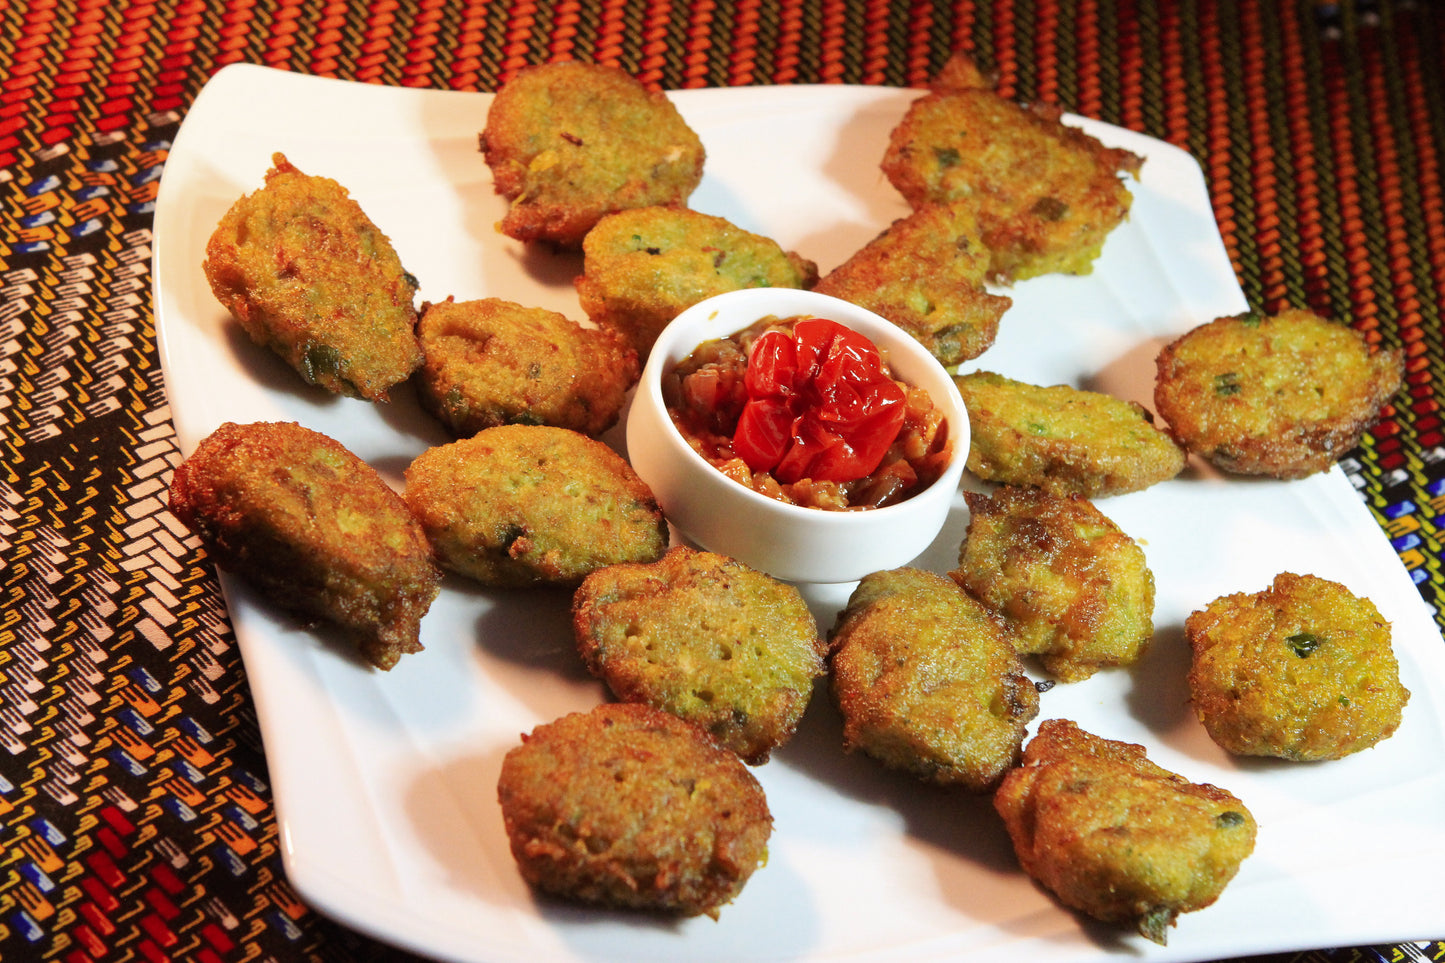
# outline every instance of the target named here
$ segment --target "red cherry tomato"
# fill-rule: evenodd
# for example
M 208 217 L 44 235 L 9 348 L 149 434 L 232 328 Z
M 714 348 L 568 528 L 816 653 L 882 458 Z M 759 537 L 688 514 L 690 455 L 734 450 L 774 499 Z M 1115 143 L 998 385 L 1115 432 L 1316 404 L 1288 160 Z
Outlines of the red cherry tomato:
M 757 338 L 749 356 L 745 380 L 748 396 L 733 439 L 734 452 L 755 472 L 768 472 L 785 485 L 805 478 L 846 483 L 874 472 L 901 429 L 905 412 L 905 392 L 885 373 L 877 348 L 864 336 L 828 319 L 813 318 L 797 321 L 790 336 L 776 329 Z

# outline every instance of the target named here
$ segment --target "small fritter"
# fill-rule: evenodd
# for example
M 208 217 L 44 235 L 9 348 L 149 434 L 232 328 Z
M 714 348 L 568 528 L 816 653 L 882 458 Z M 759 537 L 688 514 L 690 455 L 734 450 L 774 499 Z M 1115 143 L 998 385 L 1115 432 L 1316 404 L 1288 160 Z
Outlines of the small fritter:
M 479 143 L 492 173 L 496 191 L 510 202 L 509 211 L 497 226 L 502 233 L 522 241 L 549 241 L 561 247 L 575 248 L 602 216 L 615 211 L 657 205 L 684 205 L 701 179 L 706 152 L 700 140 L 663 92 L 651 91 L 619 68 L 575 62 L 560 62 L 523 68 L 495 94 Z
M 1126 218 L 1133 198 L 1119 174 L 1137 174 L 1143 159 L 1127 151 L 1103 146 L 1097 139 L 1060 121 L 1061 110 L 1043 105 L 1022 106 L 974 83 L 979 78 L 953 66 L 930 93 L 914 101 L 892 133 L 882 164 L 884 174 L 914 208 L 963 200 L 974 207 L 984 242 L 991 254 L 990 277 L 1002 283 L 1054 272 L 1089 274 L 1109 232 Z
M 574 713 L 538 727 L 504 757 L 497 791 L 510 847 L 523 879 L 538 889 L 579 902 L 685 916 L 708 915 L 716 919 L 720 908 L 734 899 L 764 860 L 773 822 L 761 786 L 735 755 L 715 745 L 701 729 L 645 705 L 604 704 L 586 713 Z
M 1328 470 L 1379 417 L 1381 409 L 1399 389 L 1403 376 L 1402 350 L 1372 351 L 1361 333 L 1306 311 L 1291 309 L 1274 316 L 1251 314 L 1220 318 L 1189 331 L 1163 349 L 1157 359 L 1156 407 L 1182 445 L 1229 472 L 1293 479 Z
M 1035 685 L 1026 677 L 1007 634 L 978 603 L 947 578 L 920 569 L 903 568 L 867 575 L 858 585 L 830 635 L 831 691 L 844 720 L 844 748 L 863 751 L 887 766 L 936 784 L 959 785 L 977 792 L 991 790 L 1018 759 L 1027 724 L 1038 714 L 1039 698 Z
M 679 546 L 657 563 L 616 565 L 596 571 L 585 580 L 573 599 L 573 622 L 580 653 L 592 673 L 603 680 L 620 701 L 647 703 L 696 724 L 752 765 L 762 763 L 793 734 L 811 696 L 814 679 L 823 674 L 824 647 L 809 609 L 797 589 L 728 557 Z
M 866 307 L 907 331 L 946 366 L 977 357 L 994 342 L 1002 316 L 1013 300 L 988 293 L 984 286 L 989 260 L 969 204 L 948 204 L 925 207 L 893 223 L 887 230 L 819 281 L 814 290 Z
M 1152 416 L 1143 406 L 1104 394 L 1061 385 L 1041 387 L 982 371 L 954 377 L 970 416 L 971 446 L 967 460 L 968 469 L 982 479 L 1006 484 L 1038 486 L 1056 494 L 1076 493 L 1095 498 L 1137 491 L 1178 475 L 1185 463 L 1185 453 L 1168 434 L 1154 425 Z
M 643 360 L 662 329 L 680 312 L 703 299 L 733 290 L 755 287 L 811 288 L 818 279 L 816 264 L 780 247 L 774 240 L 743 230 L 725 219 L 689 210 L 654 207 L 617 213 L 603 218 L 583 242 L 584 273 L 574 281 L 582 307 L 592 321 L 603 327 L 612 326 L 626 333 Z
M 422 363 L 422 353 L 415 333 L 417 280 L 404 269 L 391 243 L 340 184 L 329 178 L 304 174 L 277 152 L 263 188 L 236 201 L 209 239 L 203 268 L 213 292 L 256 344 L 270 348 L 300 373 L 307 382 L 344 395 L 385 402 L 391 388 L 407 379 Z
M 1019 653 L 1040 654 L 1045 669 L 1065 682 L 1081 681 L 1103 668 L 1132 665 L 1142 655 L 1152 636 L 1155 583 L 1141 547 L 1082 495 L 1054 495 L 1040 489 L 1002 486 L 991 495 L 965 492 L 971 516 L 958 567 L 950 576 L 1007 622 Z
M 1188 678 L 1193 708 L 1213 740 L 1230 753 L 1304 761 L 1339 758 L 1370 747 L 1391 735 L 1399 726 L 1410 692 L 1401 685 L 1389 624 L 1368 599 L 1357 597 L 1341 584 L 1314 576 L 1280 573 L 1267 590 L 1223 596 L 1188 617 L 1185 630 L 1194 656 Z
M 1204 908 L 1215 901 L 1254 847 L 1257 825 L 1251 814 L 1235 796 L 1210 784 L 1196 784 L 1149 761 L 1142 746 L 1100 738 L 1065 720 L 1046 720 L 1024 751 L 1024 764 L 1008 773 L 993 800 L 1005 823 L 1022 868 L 1064 904 L 1105 922 L 1133 922 L 1143 936 L 1163 946 L 1178 914 Z
M 369 662 L 381 669 L 391 669 L 402 654 L 421 651 L 418 625 L 438 593 L 440 579 L 425 535 L 400 498 L 373 469 L 333 439 L 293 423 L 222 424 L 174 471 L 169 499 L 170 511 L 200 539 L 209 555 L 225 570 L 234 572 L 280 606 L 336 624 L 348 633 Z
M 636 381 L 640 370 L 637 354 L 620 334 L 610 329 L 584 327 L 558 313 L 494 298 L 458 302 L 452 299 L 424 306 L 418 330 L 426 360 L 417 386 L 420 403 L 460 438 L 503 424 L 546 425 L 569 429 L 595 437 L 616 424 L 628 390 Z
M 406 470 L 405 501 L 424 527 L 444 568 L 490 586 L 575 585 L 596 568 L 626 561 L 645 562 L 657 559 L 667 550 L 667 525 L 652 493 L 622 457 L 602 442 L 566 429 L 543 426 L 509 425 L 484 430 L 474 436 L 424 451 Z

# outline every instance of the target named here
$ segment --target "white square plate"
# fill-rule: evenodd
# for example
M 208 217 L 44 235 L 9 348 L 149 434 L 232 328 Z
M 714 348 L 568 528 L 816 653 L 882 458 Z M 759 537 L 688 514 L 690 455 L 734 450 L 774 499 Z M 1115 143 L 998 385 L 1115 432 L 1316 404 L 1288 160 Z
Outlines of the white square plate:
M 1066 717 L 1101 735 L 1145 744 L 1156 763 L 1238 794 L 1260 821 L 1258 848 L 1215 906 L 1182 917 L 1165 948 L 1065 912 L 1021 873 L 989 801 L 916 785 L 840 748 L 840 722 L 825 698 L 815 699 L 795 740 L 757 770 L 776 820 L 769 861 L 718 919 L 671 921 L 567 906 L 535 898 L 514 870 L 494 793 L 501 758 L 525 730 L 605 698 L 573 652 L 565 592 L 487 593 L 451 577 L 421 626 L 425 649 L 386 674 L 365 668 L 322 634 L 303 631 L 230 578 L 223 581 L 260 719 L 291 883 L 316 908 L 358 929 L 422 953 L 463 961 L 820 960 L 1092 960 L 1116 953 L 1151 960 L 1210 960 L 1254 952 L 1440 937 L 1445 924 L 1438 867 L 1445 864 L 1445 646 L 1430 614 L 1381 531 L 1339 470 L 1292 483 L 1221 477 L 1195 464 L 1179 479 L 1098 505 L 1144 546 L 1158 583 L 1155 645 L 1140 665 L 1043 693 L 1041 718 Z M 230 203 L 260 185 L 275 150 L 305 171 L 338 179 L 391 238 L 428 299 L 500 296 L 582 318 L 571 283 L 580 260 L 523 247 L 493 230 L 504 209 L 476 147 L 490 95 L 356 85 L 245 65 L 219 71 L 191 108 L 166 162 L 155 218 L 154 273 L 156 320 L 171 407 L 184 453 L 223 421 L 295 420 L 337 438 L 399 485 L 402 469 L 425 448 L 449 440 L 403 389 L 387 407 L 325 395 L 248 341 L 211 296 L 201 269 L 205 241 Z M 1184 617 L 1221 594 L 1261 589 L 1281 570 L 1318 573 L 1371 598 L 1391 622 L 1410 701 L 1400 732 L 1374 749 L 1334 762 L 1307 765 L 1234 760 L 1213 745 L 1186 705 Z M 1149 403 L 1157 348 L 1187 327 L 1247 308 L 1215 226 L 1200 167 L 1176 147 L 1110 126 L 1071 117 L 1100 139 L 1147 157 L 1130 220 L 1115 231 L 1091 276 L 1038 278 L 1017 285 L 997 343 L 976 364 L 1037 384 L 1070 383 Z M 709 151 L 705 178 L 690 202 L 832 267 L 906 210 L 877 168 L 889 133 L 918 91 L 871 87 L 816 86 L 694 90 L 672 96 Z M 967 520 L 961 497 L 946 532 L 918 564 L 950 569 Z M 824 631 L 846 598 L 846 587 L 809 593 Z

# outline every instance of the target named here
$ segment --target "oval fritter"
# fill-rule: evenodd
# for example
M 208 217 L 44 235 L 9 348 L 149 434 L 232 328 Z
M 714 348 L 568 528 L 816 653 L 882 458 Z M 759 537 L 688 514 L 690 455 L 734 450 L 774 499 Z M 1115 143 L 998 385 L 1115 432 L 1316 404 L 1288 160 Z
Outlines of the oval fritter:
M 562 62 L 524 67 L 495 94 L 480 140 L 485 160 L 492 170 L 496 192 L 511 202 L 498 230 L 522 241 L 547 241 L 574 249 L 603 215 L 619 210 L 657 205 L 683 205 L 701 180 L 705 156 L 704 146 L 664 93 L 650 90 L 619 68 L 579 62 Z
M 1154 579 L 1139 545 L 1081 495 L 1056 496 L 1040 489 L 1002 486 L 991 495 L 964 493 L 972 516 L 953 579 L 1007 622 L 1020 653 L 1041 654 L 1044 668 L 1067 683 L 1086 679 L 1100 669 L 1134 664 L 1146 649 L 1153 632 Z
M 622 336 L 610 329 L 585 327 L 556 312 L 493 298 L 457 302 L 450 298 L 442 302 L 424 304 L 418 330 L 425 358 L 417 388 L 420 402 L 459 438 L 504 424 L 545 425 L 569 429 L 595 437 L 616 424 L 628 390 L 638 380 L 638 356 Z
M 797 589 L 725 556 L 678 546 L 657 563 L 616 565 L 593 572 L 574 595 L 573 620 L 579 650 L 588 667 L 622 701 L 648 703 L 696 724 L 751 764 L 759 764 L 791 737 L 811 697 L 814 679 L 823 674 L 823 645 L 809 609 Z
M 622 908 L 717 917 L 720 908 L 735 898 L 764 859 L 772 821 L 761 786 L 736 756 L 716 746 L 699 728 L 645 705 L 605 704 L 537 727 L 504 757 L 497 791 L 510 847 L 522 877 L 533 887 L 573 900 Z
M 844 719 L 844 743 L 849 751 L 860 750 L 888 766 L 937 784 L 958 785 L 981 792 L 992 788 L 1017 761 L 1026 726 L 1039 712 L 1038 690 L 1024 674 L 1008 635 L 983 607 L 947 578 L 919 569 L 903 568 L 871 574 L 862 579 L 830 634 L 831 691 Z
M 1186 447 L 1226 471 L 1293 479 L 1326 470 L 1353 446 L 1399 388 L 1404 374 L 1401 350 L 1373 351 L 1359 332 L 1306 311 L 1290 309 L 1273 316 L 1250 314 L 1221 318 L 1195 328 L 1165 347 L 1158 356 L 1155 404 L 1174 436 Z
M 1185 453 L 1168 434 L 1155 426 L 1149 412 L 1140 405 L 1104 394 L 1061 385 L 1042 387 L 1013 380 L 991 372 L 981 371 L 954 377 L 969 413 L 971 437 L 967 468 L 984 480 L 1015 485 L 1033 485 L 1058 494 L 1076 493 L 1095 498 L 1137 491 L 1176 476 L 1185 464 Z
M 406 470 L 405 500 L 424 528 L 444 568 L 488 585 L 517 587 L 542 584 L 574 585 L 596 568 L 624 561 L 649 561 L 660 557 L 667 548 L 667 525 L 650 490 L 621 456 L 601 442 L 569 430 L 542 426 L 508 425 L 485 430 L 472 437 L 430 449 L 416 458 Z
M 1188 617 L 1185 628 L 1193 656 L 1188 678 L 1193 708 L 1213 740 L 1231 753 L 1299 760 L 1335 759 L 1367 748 L 1390 736 L 1399 727 L 1410 692 L 1401 685 L 1389 624 L 1368 599 L 1357 597 L 1341 584 L 1314 576 L 1282 573 L 1262 592 L 1226 595 Z
M 1256 821 L 1238 798 L 1210 784 L 1196 784 L 1149 761 L 1142 746 L 1100 738 L 1065 720 L 1046 720 L 1024 750 L 1024 764 L 1008 773 L 993 800 L 1003 818 L 1022 868 L 1066 905 L 1106 922 L 1133 922 L 1144 936 L 1162 945 L 1179 914 L 1204 908 L 1215 901 L 1255 846 Z
M 340 394 L 385 402 L 391 388 L 407 379 L 423 362 L 415 332 L 417 280 L 404 270 L 392 244 L 339 183 L 329 178 L 304 174 L 277 152 L 262 188 L 238 200 L 226 213 L 209 240 L 203 268 L 213 292 L 257 344 L 270 348 L 300 373 L 306 381 Z
M 294 423 L 222 424 L 175 470 L 170 489 L 170 509 L 199 539 L 220 566 L 239 575 L 280 606 L 333 622 L 349 632 L 364 656 L 378 668 L 391 669 L 402 654 L 420 651 L 419 624 L 438 592 L 440 579 L 425 535 L 401 499 L 373 469 L 333 439 Z

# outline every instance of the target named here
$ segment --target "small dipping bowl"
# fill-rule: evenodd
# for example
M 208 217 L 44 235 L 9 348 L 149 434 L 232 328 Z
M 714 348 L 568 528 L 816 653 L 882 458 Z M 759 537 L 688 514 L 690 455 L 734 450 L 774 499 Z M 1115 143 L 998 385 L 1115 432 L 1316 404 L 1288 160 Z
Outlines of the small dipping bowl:
M 796 289 L 756 288 L 730 292 L 704 300 L 682 312 L 660 333 L 645 364 L 626 422 L 627 453 L 636 472 L 651 488 L 668 520 L 689 540 L 704 549 L 729 556 L 783 580 L 814 583 L 852 582 L 870 573 L 906 565 L 922 553 L 938 535 L 953 504 L 968 451 L 970 432 L 966 409 L 949 373 L 911 335 L 874 313 L 831 296 Z M 945 418 L 953 453 L 943 472 L 932 484 L 900 502 L 880 508 L 838 511 L 793 505 L 765 496 L 722 474 L 689 444 L 669 417 L 662 393 L 662 377 L 704 342 L 729 337 L 770 315 L 779 319 L 807 316 L 831 319 L 869 338 L 880 350 L 894 378 L 925 389 Z

